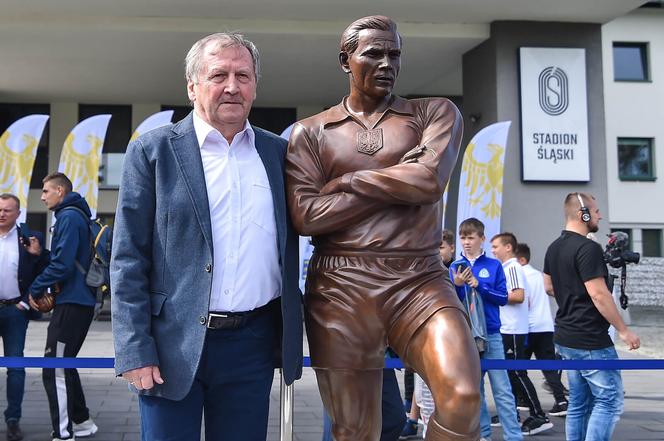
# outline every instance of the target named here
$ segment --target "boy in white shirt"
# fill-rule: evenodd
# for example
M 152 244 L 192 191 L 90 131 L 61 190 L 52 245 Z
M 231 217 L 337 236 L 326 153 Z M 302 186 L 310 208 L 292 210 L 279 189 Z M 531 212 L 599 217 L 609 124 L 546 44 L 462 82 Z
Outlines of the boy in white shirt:
M 528 290 L 525 274 L 514 253 L 517 245 L 516 237 L 511 233 L 506 232 L 494 236 L 491 241 L 492 251 L 496 258 L 502 263 L 506 278 L 508 297 L 508 304 L 500 307 L 501 331 L 505 352 L 505 359 L 526 359 L 525 352 L 526 343 L 529 331 Z M 522 435 L 533 435 L 550 429 L 554 426 L 548 419 L 543 411 L 534 387 L 525 370 L 508 370 L 514 396 L 522 396 L 528 404 L 530 415 L 522 424 Z
M 556 359 L 555 350 L 553 340 L 554 325 L 551 313 L 549 298 L 544 288 L 543 274 L 529 264 L 530 258 L 530 247 L 524 243 L 518 243 L 515 254 L 518 261 L 522 266 L 526 279 L 528 287 L 529 330 L 528 337 L 528 342 L 525 349 L 525 358 L 530 359 L 534 353 L 536 359 L 551 360 Z M 561 381 L 561 371 L 554 371 L 548 370 L 542 372 L 554 395 L 555 404 L 548 414 L 552 416 L 566 416 L 568 403 L 564 393 L 564 387 Z

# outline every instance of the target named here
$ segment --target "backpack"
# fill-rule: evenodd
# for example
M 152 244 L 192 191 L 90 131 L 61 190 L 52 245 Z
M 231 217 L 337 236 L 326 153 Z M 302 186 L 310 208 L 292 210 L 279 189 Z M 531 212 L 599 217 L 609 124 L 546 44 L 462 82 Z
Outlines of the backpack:
M 112 230 L 99 219 L 90 219 L 83 210 L 77 207 L 66 207 L 65 209 L 73 209 L 80 213 L 85 219 L 88 225 L 90 241 L 90 261 L 85 265 L 77 260 L 75 260 L 75 264 L 80 273 L 84 275 L 86 284 L 94 292 L 99 309 L 103 305 L 105 298 L 111 294 L 110 283 L 110 272 L 109 267 L 110 263 L 112 240 Z

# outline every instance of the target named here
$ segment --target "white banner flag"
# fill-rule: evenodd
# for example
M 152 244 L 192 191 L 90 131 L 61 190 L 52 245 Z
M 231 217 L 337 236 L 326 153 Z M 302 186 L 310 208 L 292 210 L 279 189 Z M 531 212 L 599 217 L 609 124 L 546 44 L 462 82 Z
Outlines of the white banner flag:
M 156 128 L 171 124 L 172 117 L 174 112 L 173 110 L 169 110 L 156 113 L 148 117 L 138 126 L 134 132 L 131 137 L 130 142 L 134 140 L 139 136 L 147 132 Z
M 98 185 L 100 160 L 107 128 L 111 117 L 109 114 L 92 116 L 78 123 L 66 138 L 61 155 L 58 171 L 64 173 L 72 181 L 73 189 L 86 199 L 90 207 L 92 218 L 96 217 L 98 202 Z
M 36 114 L 24 117 L 14 122 L 0 137 L 0 193 L 10 193 L 15 195 L 20 199 L 21 211 L 18 222 L 25 222 L 27 209 L 29 187 L 39 142 L 49 116 Z
M 486 127 L 478 132 L 472 139 L 465 150 L 459 184 L 459 195 L 457 209 L 457 227 L 463 220 L 473 217 L 478 219 L 484 223 L 486 240 L 484 244 L 485 251 L 491 256 L 489 239 L 500 232 L 503 184 L 504 160 L 508 133 L 511 121 L 496 123 Z M 460 251 L 463 249 L 457 234 L 456 249 Z

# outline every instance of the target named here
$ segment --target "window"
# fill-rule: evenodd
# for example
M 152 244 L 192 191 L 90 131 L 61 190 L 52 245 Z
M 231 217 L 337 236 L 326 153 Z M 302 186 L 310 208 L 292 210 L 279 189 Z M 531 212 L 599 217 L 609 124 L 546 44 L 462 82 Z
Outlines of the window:
M 654 181 L 656 178 L 654 174 L 654 163 L 652 143 L 652 139 L 648 138 L 618 138 L 618 157 L 619 179 L 625 181 L 633 180 L 642 181 Z
M 50 106 L 47 104 L 31 104 L 9 103 L 0 104 L 0 136 L 12 124 L 20 118 L 33 114 L 50 114 Z M 48 166 L 49 144 L 48 145 L 49 135 L 49 123 L 47 122 L 38 146 L 30 184 L 30 188 L 35 189 L 42 189 L 42 179 L 49 173 Z
M 662 229 L 642 229 L 642 249 L 644 257 L 662 257 Z
M 648 50 L 648 43 L 636 43 L 614 42 L 613 47 L 614 77 L 615 81 L 649 81 Z

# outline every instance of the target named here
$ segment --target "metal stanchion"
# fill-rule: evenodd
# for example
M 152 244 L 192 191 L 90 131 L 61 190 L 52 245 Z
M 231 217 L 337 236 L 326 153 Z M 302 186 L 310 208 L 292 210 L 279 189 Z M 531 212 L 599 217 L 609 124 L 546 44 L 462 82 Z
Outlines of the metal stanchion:
M 284 379 L 283 372 L 280 368 L 280 441 L 293 441 L 293 385 L 286 385 Z

